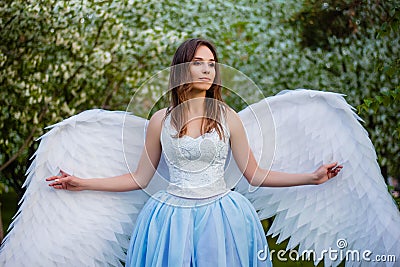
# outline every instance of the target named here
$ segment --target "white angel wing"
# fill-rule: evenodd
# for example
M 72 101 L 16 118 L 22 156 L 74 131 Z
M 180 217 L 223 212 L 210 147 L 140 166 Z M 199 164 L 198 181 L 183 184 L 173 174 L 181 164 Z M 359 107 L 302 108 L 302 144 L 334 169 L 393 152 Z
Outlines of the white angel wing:
M 142 206 L 149 197 L 143 190 L 119 193 L 89 191 L 75 192 L 51 189 L 44 178 L 59 174 L 60 169 L 68 173 L 82 177 L 108 177 L 123 174 L 135 169 L 144 145 L 144 136 L 147 125 L 147 120 L 130 115 L 124 112 L 115 112 L 100 110 L 90 110 L 79 114 L 52 126 L 50 131 L 41 137 L 41 142 L 27 174 L 25 185 L 27 189 L 18 212 L 11 226 L 11 230 L 3 242 L 0 253 L 0 266 L 122 266 L 136 217 Z
M 245 195 L 254 205 L 262 220 L 276 215 L 268 234 L 279 235 L 278 243 L 290 237 L 287 250 L 294 248 L 299 245 L 299 253 L 314 251 L 314 264 L 318 263 L 324 255 L 324 250 L 336 250 L 336 259 L 325 254 L 324 260 L 325 266 L 337 266 L 347 256 L 346 266 L 357 266 L 369 264 L 376 265 L 376 256 L 384 255 L 387 260 L 393 254 L 400 261 L 400 214 L 388 191 L 376 160 L 376 153 L 366 131 L 359 123 L 360 119 L 340 94 L 307 90 L 296 90 L 268 98 L 248 107 L 239 113 L 243 121 L 254 155 L 260 158 L 260 165 L 268 168 L 272 161 L 271 170 L 297 173 L 314 171 L 320 164 L 337 161 L 345 167 L 337 177 L 319 186 L 305 186 L 286 188 L 251 188 L 245 179 L 241 179 L 235 189 Z M 262 110 L 268 110 L 268 104 L 272 112 L 273 121 Z M 392 258 L 392 262 L 380 263 L 390 267 L 395 265 Z M 368 256 L 363 259 L 363 251 Z

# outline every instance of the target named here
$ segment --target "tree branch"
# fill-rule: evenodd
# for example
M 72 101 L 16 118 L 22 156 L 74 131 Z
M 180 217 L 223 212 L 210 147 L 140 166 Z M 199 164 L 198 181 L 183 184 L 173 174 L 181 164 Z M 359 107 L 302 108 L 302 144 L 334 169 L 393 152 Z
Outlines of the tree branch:
M 15 15 L 9 19 L 4 25 L 1 29 L 0 27 L 0 32 L 4 30 L 17 16 L 18 15 Z

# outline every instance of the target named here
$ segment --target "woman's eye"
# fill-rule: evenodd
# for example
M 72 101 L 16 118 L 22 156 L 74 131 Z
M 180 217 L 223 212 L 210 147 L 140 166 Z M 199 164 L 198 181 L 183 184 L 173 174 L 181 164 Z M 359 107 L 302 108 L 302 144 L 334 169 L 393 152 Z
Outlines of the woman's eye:
M 200 66 L 204 64 L 206 64 L 206 62 L 200 61 L 194 61 L 191 63 L 195 66 Z M 209 62 L 208 65 L 209 67 L 214 68 L 215 66 L 215 62 Z

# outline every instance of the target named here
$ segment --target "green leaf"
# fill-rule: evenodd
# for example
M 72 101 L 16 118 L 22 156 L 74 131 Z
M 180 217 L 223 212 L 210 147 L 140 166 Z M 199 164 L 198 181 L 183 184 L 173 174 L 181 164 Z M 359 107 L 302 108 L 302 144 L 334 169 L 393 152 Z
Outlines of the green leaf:
M 370 107 L 373 102 L 373 100 L 369 99 L 364 99 L 364 103 L 366 107 Z

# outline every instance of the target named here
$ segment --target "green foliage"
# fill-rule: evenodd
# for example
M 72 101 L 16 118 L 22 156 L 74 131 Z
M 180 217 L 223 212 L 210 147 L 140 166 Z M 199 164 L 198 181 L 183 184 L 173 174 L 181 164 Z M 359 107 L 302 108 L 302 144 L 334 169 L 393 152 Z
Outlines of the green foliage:
M 44 133 L 44 127 L 83 110 L 92 108 L 125 109 L 134 93 L 153 75 L 169 66 L 175 49 L 184 40 L 190 37 L 203 37 L 212 40 L 217 46 L 221 62 L 241 71 L 254 81 L 267 96 L 284 89 L 307 88 L 345 93 L 350 104 L 357 106 L 363 103 L 363 99 L 374 97 L 396 88 L 399 79 L 397 71 L 389 76 L 398 66 L 385 65 L 381 68 L 378 62 L 392 62 L 398 64 L 396 53 L 399 49 L 399 33 L 393 30 L 376 37 L 381 25 L 369 19 L 376 15 L 363 4 L 356 6 L 356 14 L 350 19 L 355 22 L 357 31 L 351 30 L 336 33 L 335 27 L 346 25 L 338 22 L 349 18 L 332 18 L 329 30 L 318 24 L 326 32 L 323 45 L 304 45 L 304 27 L 299 23 L 293 24 L 293 18 L 299 18 L 301 13 L 306 22 L 312 18 L 304 15 L 305 9 L 312 16 L 317 16 L 322 6 L 312 7 L 313 1 L 298 2 L 294 1 L 206 1 L 158 1 L 154 0 L 94 1 L 27 1 L 18 0 L 0 2 L 0 101 L 1 113 L 0 162 L 1 180 L 19 191 L 28 165 L 28 157 L 32 155 L 38 144 L 32 141 Z M 399 144 L 392 134 L 392 127 L 398 122 L 399 106 L 392 103 L 379 106 L 375 114 L 370 106 L 363 109 L 367 112 L 362 114 L 377 150 L 381 166 L 394 176 L 399 177 Z M 152 108 L 150 99 L 156 99 L 166 89 L 156 87 L 142 90 L 137 103 L 149 104 L 148 109 Z M 238 111 L 248 104 L 233 95 L 227 95 L 227 101 Z M 364 2 L 376 6 L 379 14 L 398 14 L 372 0 Z M 240 93 L 252 95 L 245 86 Z M 148 110 L 138 110 L 138 115 L 146 115 Z M 345 5 L 352 1 L 339 1 Z M 382 98 L 382 103 L 389 101 Z
M 394 1 L 325 0 L 305 0 L 299 12 L 290 18 L 290 22 L 297 28 L 301 38 L 299 43 L 305 51 L 314 50 L 313 54 L 307 57 L 315 62 L 324 58 L 328 60 L 325 64 L 325 69 L 333 75 L 327 79 L 337 80 L 337 84 L 332 86 L 333 91 L 341 91 L 347 95 L 350 103 L 357 106 L 359 112 L 365 121 L 365 125 L 377 149 L 379 162 L 384 176 L 391 174 L 396 177 L 400 177 L 400 166 L 396 163 L 399 159 L 400 122 L 398 118 L 400 114 L 399 95 L 399 60 L 398 56 L 399 42 L 399 4 Z M 326 78 L 326 74 L 321 73 L 321 77 Z M 334 89 L 340 86 L 343 88 L 338 90 Z M 320 53 L 321 58 L 317 59 Z
M 3 183 L 1 181 L 0 183 L 0 195 L 6 193 L 10 192 L 9 191 L 9 187 Z
M 17 210 L 18 197 L 14 190 L 8 187 L 7 191 L 4 191 L 0 193 L 1 212 L 1 216 L 2 221 L 1 221 L 4 233 L 6 232 Z
M 316 49 L 321 48 L 327 50 L 331 50 L 329 38 L 333 36 L 342 39 L 354 35 L 358 30 L 361 23 L 366 24 L 366 19 L 370 19 L 372 14 L 368 11 L 372 10 L 377 4 L 373 2 L 373 6 L 363 5 L 362 1 L 355 0 L 351 1 L 347 0 L 304 0 L 302 10 L 296 14 L 289 20 L 294 24 L 299 26 L 302 39 L 300 43 L 303 47 L 308 47 Z
M 388 146 L 383 148 L 380 152 L 380 161 L 383 166 L 393 156 L 398 162 L 399 158 L 400 124 L 400 86 L 399 82 L 400 72 L 400 58 L 398 53 L 393 53 L 393 56 L 389 59 L 380 57 L 376 58 L 375 67 L 374 71 L 394 81 L 393 85 L 380 92 L 375 95 L 364 98 L 363 102 L 357 107 L 359 114 L 373 114 L 374 117 L 377 117 L 384 112 L 386 113 L 383 123 L 385 126 L 378 130 L 383 130 L 385 139 L 381 139 L 381 143 L 389 140 L 393 142 L 396 146 Z M 395 1 L 388 1 L 387 10 L 383 17 L 382 25 L 376 31 L 376 40 L 385 39 L 389 40 L 393 35 L 398 36 L 398 31 L 400 28 L 400 3 L 396 3 Z M 392 174 L 396 177 L 399 177 L 399 166 L 393 162 L 394 166 L 389 164 L 388 172 Z M 393 50 L 388 51 L 393 52 Z
M 400 211 L 400 201 L 399 188 L 394 187 L 396 186 L 388 185 L 388 191 L 392 196 Z
M 364 99 L 364 103 L 358 106 L 359 114 L 363 111 L 367 113 L 370 108 L 376 113 L 381 105 L 387 106 L 391 103 L 399 104 L 400 98 L 400 86 L 398 83 L 397 86 L 372 97 Z M 385 17 L 381 26 L 377 31 L 376 39 L 383 37 L 390 37 L 391 33 L 394 32 L 400 28 L 400 3 L 391 3 L 391 7 Z M 393 60 L 388 62 L 382 59 L 378 58 L 377 63 L 375 69 L 376 72 L 380 72 L 391 78 L 398 78 L 400 75 L 400 59 L 399 54 L 396 54 Z M 400 121 L 397 122 L 397 127 L 393 133 L 398 136 L 398 139 L 400 139 Z

